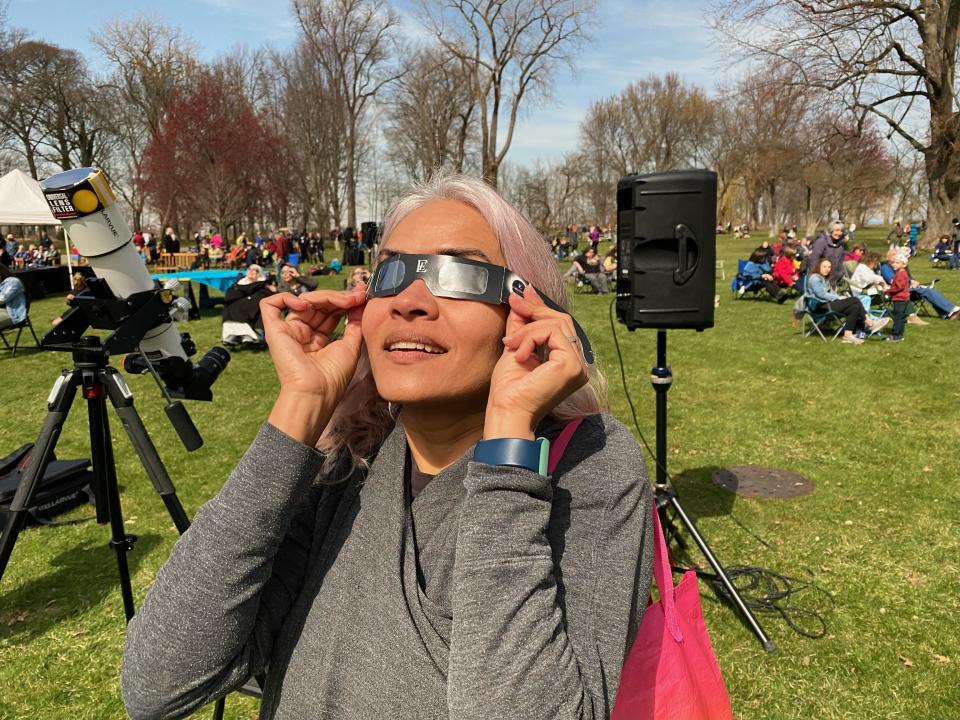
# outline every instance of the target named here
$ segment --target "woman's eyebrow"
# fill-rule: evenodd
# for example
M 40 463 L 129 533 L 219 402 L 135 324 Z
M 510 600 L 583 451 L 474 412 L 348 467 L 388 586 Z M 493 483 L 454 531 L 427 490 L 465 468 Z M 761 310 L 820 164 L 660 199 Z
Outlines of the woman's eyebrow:
M 440 248 L 435 254 L 456 257 L 473 257 L 492 264 L 492 262 L 486 253 L 479 248 L 461 247 Z M 382 249 L 377 256 L 377 263 L 382 262 L 388 258 L 401 253 L 388 249 Z
M 440 248 L 436 254 L 457 257 L 473 257 L 478 258 L 485 262 L 490 263 L 492 262 L 484 251 L 478 248 L 462 247 L 451 247 L 447 248 Z

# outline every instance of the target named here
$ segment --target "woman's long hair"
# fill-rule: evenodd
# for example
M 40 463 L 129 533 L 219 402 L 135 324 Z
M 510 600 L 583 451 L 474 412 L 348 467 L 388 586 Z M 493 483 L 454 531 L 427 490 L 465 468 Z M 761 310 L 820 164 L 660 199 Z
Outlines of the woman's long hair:
M 508 267 L 565 308 L 569 308 L 564 281 L 547 244 L 535 227 L 492 188 L 480 179 L 437 170 L 428 181 L 417 184 L 389 210 L 384 221 L 380 244 L 385 245 L 398 224 L 413 211 L 434 200 L 456 200 L 476 209 L 486 221 L 497 238 Z M 365 346 L 354 376 L 317 445 L 328 456 L 328 470 L 342 458 L 342 451 L 347 451 L 354 466 L 367 464 L 369 456 L 383 441 L 394 425 L 399 409 L 390 407 L 378 394 Z M 561 421 L 606 410 L 606 382 L 598 367 L 592 365 L 589 369 L 590 382 L 552 409 L 550 416 Z

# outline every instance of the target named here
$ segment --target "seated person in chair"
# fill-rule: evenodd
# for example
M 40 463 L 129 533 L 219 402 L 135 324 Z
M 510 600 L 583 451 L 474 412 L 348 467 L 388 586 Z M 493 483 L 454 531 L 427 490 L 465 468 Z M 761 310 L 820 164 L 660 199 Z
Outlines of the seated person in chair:
M 791 288 L 800 293 L 802 292 L 802 285 L 795 260 L 797 254 L 795 248 L 789 245 L 784 245 L 781 256 L 776 261 L 773 266 L 771 273 L 774 283 L 781 288 L 789 290 Z
M 603 266 L 601 261 L 592 247 L 588 247 L 583 254 L 577 257 L 573 262 L 573 266 L 580 275 L 580 279 L 590 284 L 597 294 L 606 294 L 609 290 L 609 278 L 603 270 Z
M 771 297 L 781 304 L 788 298 L 787 290 L 780 288 L 774 280 L 768 259 L 767 248 L 759 247 L 753 251 L 741 274 L 746 282 L 740 289 L 747 289 L 762 286 Z
M 960 264 L 960 260 L 954 252 L 952 244 L 949 235 L 944 234 L 940 236 L 939 241 L 935 247 L 931 259 L 935 261 L 946 261 L 950 269 L 957 269 Z
M 15 326 L 27 320 L 27 294 L 23 284 L 6 265 L 0 263 L 0 331 Z
M 603 270 L 611 277 L 615 276 L 617 268 L 618 259 L 617 258 L 617 247 L 615 243 L 609 249 L 605 255 L 603 261 Z
M 247 274 L 225 292 L 222 334 L 222 342 L 227 345 L 237 345 L 241 343 L 263 345 L 262 328 L 259 303 L 261 299 L 274 294 L 277 289 L 275 285 L 268 283 L 268 279 L 259 265 L 254 264 L 247 268 Z
M 826 309 L 844 316 L 845 322 L 842 341 L 851 344 L 862 344 L 863 340 L 859 335 L 867 329 L 871 335 L 877 332 L 890 322 L 889 318 L 874 320 L 868 317 L 862 303 L 855 298 L 839 296 L 828 282 L 832 272 L 832 262 L 826 258 L 821 258 L 808 275 L 806 289 L 806 297 L 809 302 L 821 305 Z
M 285 263 L 280 266 L 280 281 L 278 287 L 278 292 L 289 292 L 297 296 L 308 291 L 316 290 L 318 285 L 317 281 L 311 277 L 301 275 L 297 267 L 288 263 Z

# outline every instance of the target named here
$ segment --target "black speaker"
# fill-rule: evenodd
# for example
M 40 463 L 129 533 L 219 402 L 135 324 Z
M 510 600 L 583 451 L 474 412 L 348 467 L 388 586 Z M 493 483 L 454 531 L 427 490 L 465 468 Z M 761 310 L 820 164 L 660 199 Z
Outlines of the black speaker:
M 691 170 L 626 176 L 620 179 L 617 190 L 617 236 L 618 252 L 616 309 L 618 320 L 632 330 L 639 328 L 702 330 L 714 326 L 716 251 L 715 235 L 717 176 L 713 171 Z

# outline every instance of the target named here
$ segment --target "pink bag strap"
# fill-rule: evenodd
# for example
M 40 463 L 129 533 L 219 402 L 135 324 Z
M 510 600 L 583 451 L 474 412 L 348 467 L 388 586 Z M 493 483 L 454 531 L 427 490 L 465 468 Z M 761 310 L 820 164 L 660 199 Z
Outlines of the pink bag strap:
M 652 505 L 654 532 L 654 575 L 664 612 L 667 627 L 676 642 L 683 642 L 683 635 L 678 622 L 674 594 L 674 588 L 668 552 L 654 498 Z M 562 457 L 573 435 L 585 418 L 581 417 L 569 421 L 551 445 L 548 460 L 548 472 L 552 474 Z
M 654 530 L 654 575 L 664 613 L 666 625 L 675 641 L 679 643 L 684 641 L 683 635 L 678 622 L 674 594 L 674 587 L 666 542 L 663 533 L 655 498 L 652 503 L 652 510 Z
M 569 421 L 561 431 L 555 441 L 550 444 L 548 463 L 548 473 L 552 474 L 562 457 L 566 448 L 574 433 L 583 421 L 583 416 Z

